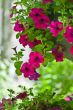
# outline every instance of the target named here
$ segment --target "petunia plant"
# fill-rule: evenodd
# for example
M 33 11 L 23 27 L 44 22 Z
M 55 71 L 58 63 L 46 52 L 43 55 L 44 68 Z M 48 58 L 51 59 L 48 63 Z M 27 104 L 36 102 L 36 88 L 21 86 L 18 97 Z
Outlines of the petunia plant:
M 21 49 L 18 53 L 15 47 L 15 53 L 16 51 L 14 58 L 11 59 L 15 60 L 15 65 L 17 74 L 19 74 L 23 73 L 25 77 L 29 78 L 32 77 L 34 77 L 36 75 L 37 78 L 37 70 L 40 66 L 42 63 L 44 66 L 48 64 L 49 61 L 53 61 L 54 59 L 58 62 L 60 62 L 64 60 L 64 58 L 67 58 L 71 60 L 73 59 L 73 44 L 72 46 L 73 40 L 73 27 L 72 25 L 73 21 L 72 16 L 73 18 L 73 12 L 72 7 L 73 9 L 72 2 L 73 1 L 66 0 L 60 1 L 62 0 L 33 0 L 35 1 L 27 0 L 22 0 L 14 3 L 14 5 L 11 10 L 11 16 L 10 14 L 11 20 L 11 22 L 14 23 L 14 30 L 17 34 L 16 33 L 16 38 L 18 39 L 20 44 L 25 48 L 28 45 L 31 50 L 30 55 L 29 53 L 29 58 L 27 62 L 23 62 L 22 59 L 24 49 Z M 17 68 L 17 66 L 19 63 L 19 68 Z M 18 10 L 18 6 L 20 6 L 20 7 Z M 39 74 L 38 77 L 40 76 Z M 35 78 L 31 78 L 33 79 Z
M 16 47 L 12 49 L 15 51 L 14 57 L 13 55 L 12 60 L 14 60 L 14 64 L 16 69 L 16 74 L 18 75 L 22 75 L 22 73 L 24 77 L 29 79 L 32 80 L 37 80 L 40 78 L 41 80 L 42 75 L 40 71 L 40 68 L 43 67 L 47 67 L 50 61 L 51 62 L 55 60 L 58 64 L 58 62 L 63 62 L 65 59 L 66 58 L 70 60 L 73 60 L 73 1 L 71 0 L 22 0 L 15 2 L 13 7 L 11 8 L 11 12 L 10 16 L 11 20 L 11 23 L 14 24 L 14 30 L 16 33 L 16 38 L 20 44 L 20 45 L 24 47 L 18 51 Z M 25 50 L 25 49 L 27 46 L 28 45 L 31 50 L 29 54 L 29 57 L 27 61 L 25 62 L 22 60 L 24 56 Z M 53 108 L 52 110 L 59 110 L 61 109 L 57 109 Z M 62 93 L 61 96 L 63 95 Z M 64 95 L 66 95 L 65 93 Z M 49 66 L 48 67 L 49 69 Z M 53 77 L 53 74 L 52 75 Z M 54 90 L 53 91 L 54 93 Z

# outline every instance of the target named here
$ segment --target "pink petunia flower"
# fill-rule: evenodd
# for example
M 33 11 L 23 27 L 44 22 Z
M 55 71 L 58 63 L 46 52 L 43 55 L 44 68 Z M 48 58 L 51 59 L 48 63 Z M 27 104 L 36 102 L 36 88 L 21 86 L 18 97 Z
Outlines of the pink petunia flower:
M 42 14 L 43 16 L 43 9 L 41 8 L 32 8 L 30 13 L 29 14 L 30 18 L 31 18 L 36 21 Z
M 54 37 L 57 37 L 59 33 L 63 30 L 63 23 L 58 21 L 59 20 L 55 21 L 52 21 L 50 25 L 50 31 Z
M 14 31 L 19 32 L 26 30 L 25 29 L 23 25 L 24 24 L 22 24 L 17 20 L 14 27 Z
M 32 64 L 30 64 L 26 62 L 27 63 L 23 63 L 20 69 L 20 70 L 24 75 L 24 77 L 29 77 L 29 76 L 34 74 L 34 67 L 33 69 Z
M 44 57 L 38 52 L 31 52 L 29 56 L 30 57 L 29 62 L 31 64 L 36 68 L 40 67 L 40 63 L 43 63 L 44 61 Z
M 42 3 L 45 4 L 53 2 L 53 0 L 42 0 Z
M 40 74 L 36 72 L 34 72 L 34 74 L 29 76 L 29 79 L 32 80 L 38 80 L 38 79 L 40 76 Z
M 36 28 L 39 29 L 44 29 L 48 28 L 50 21 L 49 17 L 44 14 L 44 15 L 40 17 L 35 21 L 34 22 Z
M 64 36 L 68 43 L 73 43 L 73 27 L 69 26 L 66 27 L 66 33 L 65 31 Z
M 69 96 L 63 99 L 66 101 L 69 102 L 73 99 Z
M 73 46 L 71 46 L 70 49 L 70 54 L 73 55 Z
M 26 45 L 28 45 L 29 40 L 27 35 L 25 34 L 21 35 L 20 35 L 19 41 L 21 45 L 22 44 L 25 48 Z

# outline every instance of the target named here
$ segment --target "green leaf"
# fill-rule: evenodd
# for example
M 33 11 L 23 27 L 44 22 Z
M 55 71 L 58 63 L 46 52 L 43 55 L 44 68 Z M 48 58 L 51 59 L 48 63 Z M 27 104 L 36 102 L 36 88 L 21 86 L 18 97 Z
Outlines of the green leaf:
M 37 51 L 41 53 L 42 53 L 43 47 L 43 45 L 41 44 L 36 45 L 32 50 L 34 51 Z
M 20 37 L 20 33 L 17 33 L 16 35 L 16 39 L 18 39 Z
M 22 72 L 21 74 L 20 69 L 16 69 L 15 71 L 18 76 L 21 75 L 22 75 Z
M 20 70 L 20 69 L 22 62 L 23 61 L 18 61 L 14 63 L 15 68 L 18 70 Z

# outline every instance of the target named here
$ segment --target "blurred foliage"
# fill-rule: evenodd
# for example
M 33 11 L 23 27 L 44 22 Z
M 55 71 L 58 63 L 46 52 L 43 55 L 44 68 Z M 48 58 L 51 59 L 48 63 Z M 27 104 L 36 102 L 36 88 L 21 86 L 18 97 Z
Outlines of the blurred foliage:
M 43 91 L 48 90 L 50 94 L 54 93 L 55 94 L 53 98 L 51 99 L 50 100 L 50 101 L 54 99 L 55 100 L 53 101 L 62 99 L 68 95 L 71 95 L 73 92 L 73 82 L 72 84 L 73 80 L 73 62 L 66 59 L 62 62 L 58 62 L 52 61 L 54 62 L 49 62 L 47 66 L 45 67 L 41 65 L 40 69 L 39 70 L 41 74 L 40 80 L 36 82 L 35 89 L 36 87 L 39 92 L 45 92 Z

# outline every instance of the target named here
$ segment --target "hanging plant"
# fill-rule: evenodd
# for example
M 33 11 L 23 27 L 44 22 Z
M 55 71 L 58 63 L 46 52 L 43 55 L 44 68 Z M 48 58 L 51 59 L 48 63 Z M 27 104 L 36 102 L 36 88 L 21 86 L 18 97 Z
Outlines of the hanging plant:
M 30 80 L 38 80 L 37 83 L 38 87 L 40 91 L 37 95 L 33 95 L 34 98 L 30 100 L 28 97 L 24 100 L 23 99 L 21 104 L 19 104 L 19 110 L 20 108 L 23 110 L 25 107 L 25 110 L 39 110 L 44 110 L 46 107 L 46 110 L 65 110 L 69 108 L 72 110 L 73 108 L 72 104 L 71 104 L 73 99 L 72 96 L 65 97 L 72 92 L 73 92 L 72 83 L 73 82 L 70 82 L 70 78 L 71 77 L 67 78 L 66 77 L 65 73 L 64 75 L 65 71 L 62 75 L 62 77 L 60 77 L 60 73 L 59 75 L 54 75 L 59 73 L 54 73 L 49 69 L 46 69 L 52 67 L 51 64 L 55 65 L 56 67 L 55 63 L 50 63 L 52 64 L 49 63 L 54 61 L 54 59 L 57 63 L 60 62 L 64 62 L 66 58 L 67 59 L 71 61 L 73 60 L 73 5 L 72 0 L 68 1 L 70 0 L 21 0 L 16 2 L 15 2 L 13 7 L 11 9 L 11 15 L 10 13 L 11 23 L 15 25 L 14 26 L 13 28 L 16 33 L 16 38 L 21 46 L 24 46 L 18 52 L 17 47 L 15 47 L 12 49 L 16 52 L 15 53 L 11 59 L 14 61 L 14 65 L 16 69 L 16 74 L 18 75 L 22 75 L 26 78 Z M 23 61 L 23 57 L 25 56 L 25 49 L 26 49 L 28 44 L 29 48 L 30 48 L 29 57 L 27 61 Z M 69 81 L 70 83 L 66 86 L 66 88 L 63 87 L 63 89 L 59 89 L 59 86 L 55 84 L 60 82 L 60 86 L 64 84 L 64 87 L 66 81 Z M 46 79 L 46 83 L 44 78 L 44 82 L 43 80 L 43 76 L 45 78 L 47 75 L 44 73 L 46 73 L 49 72 L 49 76 Z M 49 80 L 49 84 L 51 82 L 50 86 L 47 86 L 47 79 Z M 17 97 L 24 97 L 24 94 L 22 93 Z M 66 93 L 66 91 L 68 88 L 69 86 L 70 88 Z M 67 107 L 68 102 L 66 101 L 68 101 L 70 102 L 68 106 Z M 72 63 L 70 68 L 72 69 Z M 61 92 L 57 90 L 61 90 L 63 92 Z M 63 81 L 64 78 L 66 78 L 66 79 Z M 60 66 L 63 68 L 61 64 Z M 29 97 L 31 94 L 30 92 Z M 68 77 L 70 75 L 66 76 Z M 41 78 L 40 79 L 40 80 L 37 79 Z M 45 95 L 46 97 L 46 98 L 44 97 Z M 51 79 L 50 77 L 51 75 Z M 59 77 L 59 81 L 58 79 Z M 53 84 L 52 82 L 53 80 Z M 36 108 L 35 106 L 36 104 Z

